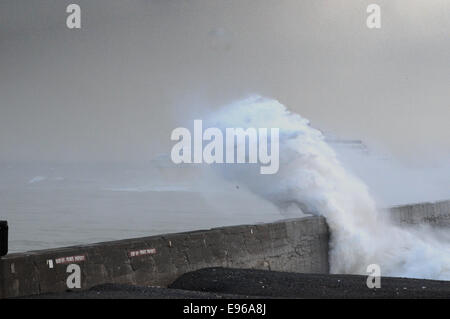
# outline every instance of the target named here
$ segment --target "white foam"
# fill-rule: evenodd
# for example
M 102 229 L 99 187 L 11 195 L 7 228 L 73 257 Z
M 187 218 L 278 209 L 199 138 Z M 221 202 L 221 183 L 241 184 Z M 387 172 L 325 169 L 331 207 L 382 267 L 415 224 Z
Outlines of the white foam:
M 119 192 L 187 192 L 191 191 L 190 189 L 184 186 L 162 185 L 155 185 L 151 186 L 146 186 L 130 187 L 108 188 L 104 190 Z
M 383 275 L 450 280 L 450 242 L 436 239 L 428 229 L 404 229 L 391 223 L 386 212 L 378 210 L 374 201 L 365 183 L 347 171 L 340 163 L 334 151 L 325 141 L 323 134 L 309 125 L 309 121 L 296 114 L 289 112 L 279 101 L 253 96 L 247 99 L 228 105 L 210 117 L 209 123 L 220 128 L 233 127 L 280 128 L 280 173 L 271 176 L 261 175 L 249 166 L 226 166 L 221 170 L 226 178 L 238 181 L 246 185 L 249 189 L 263 197 L 270 200 L 283 209 L 295 203 L 304 210 L 325 216 L 331 229 L 331 241 L 330 260 L 332 273 L 365 274 L 368 264 L 380 264 Z
M 41 182 L 46 180 L 48 178 L 44 176 L 37 176 L 35 177 L 30 180 L 29 180 L 28 184 L 33 184 Z

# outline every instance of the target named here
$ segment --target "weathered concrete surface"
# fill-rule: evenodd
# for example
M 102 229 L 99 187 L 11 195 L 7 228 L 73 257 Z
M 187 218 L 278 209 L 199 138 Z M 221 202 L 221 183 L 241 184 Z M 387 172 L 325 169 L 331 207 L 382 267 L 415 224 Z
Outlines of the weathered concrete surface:
M 184 273 L 207 267 L 249 268 L 308 273 L 328 273 L 328 230 L 324 217 L 308 217 L 300 219 L 281 221 L 276 223 L 219 228 L 210 230 L 166 235 L 102 243 L 97 244 L 8 255 L 0 260 L 0 297 L 14 297 L 54 292 L 61 292 L 67 290 L 66 280 L 70 274 L 66 271 L 68 264 L 78 264 L 81 269 L 81 289 L 87 289 L 100 284 L 109 283 L 158 286 L 166 286 Z M 80 260 L 60 260 L 62 258 L 75 256 Z M 138 251 L 138 255 L 131 254 Z
M 413 225 L 418 224 L 426 224 L 430 225 L 434 227 L 450 227 L 450 201 L 438 201 L 440 202 L 421 203 L 395 207 L 391 208 L 391 215 L 393 220 L 401 224 L 409 224 Z

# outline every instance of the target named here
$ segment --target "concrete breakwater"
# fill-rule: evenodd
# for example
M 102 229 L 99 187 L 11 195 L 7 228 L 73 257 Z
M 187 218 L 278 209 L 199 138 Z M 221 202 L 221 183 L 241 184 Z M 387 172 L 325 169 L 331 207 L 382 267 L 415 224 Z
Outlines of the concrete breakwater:
M 435 202 L 423 203 L 391 207 L 391 215 L 394 220 L 395 221 L 401 224 L 407 224 L 411 225 L 420 224 L 426 224 L 430 225 L 434 227 L 450 227 L 450 201 L 441 201 Z
M 3 298 L 64 291 L 68 290 L 68 281 L 79 282 L 79 289 L 83 290 L 100 284 L 107 283 L 166 286 L 184 273 L 202 268 L 215 267 L 248 268 L 304 273 L 329 273 L 328 254 L 329 231 L 324 217 L 306 217 L 298 219 L 286 220 L 268 224 L 235 226 L 190 232 L 155 236 L 71 247 L 13 254 L 0 258 L 0 297 Z M 450 201 L 396 207 L 391 210 L 394 219 L 401 223 L 411 224 L 425 222 L 435 226 L 450 226 Z
M 80 266 L 81 290 L 103 283 L 123 283 L 145 285 L 166 286 L 186 272 L 212 266 L 243 268 L 253 268 L 286 271 L 327 273 L 328 269 L 327 257 L 328 251 L 328 229 L 324 218 L 309 217 L 301 219 L 249 226 L 239 226 L 213 229 L 209 230 L 156 236 L 65 248 L 7 255 L 0 260 L 0 297 L 11 297 L 52 292 L 67 291 L 68 265 L 75 264 Z

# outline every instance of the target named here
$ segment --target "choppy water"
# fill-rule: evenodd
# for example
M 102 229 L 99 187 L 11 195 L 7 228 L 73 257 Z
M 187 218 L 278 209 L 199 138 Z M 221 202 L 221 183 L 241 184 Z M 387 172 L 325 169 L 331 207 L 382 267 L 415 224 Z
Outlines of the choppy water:
M 146 163 L 136 164 L 91 164 L 82 163 L 72 164 L 50 163 L 0 163 L 0 219 L 8 220 L 10 228 L 10 252 L 18 252 L 152 235 L 233 225 L 269 222 L 289 217 L 301 217 L 301 212 L 294 207 L 282 212 L 271 202 L 249 190 L 244 183 L 235 182 L 214 176 L 208 169 L 192 166 L 182 167 L 171 165 L 168 156 L 164 155 Z M 395 163 L 334 145 L 344 166 L 365 181 L 381 206 L 385 206 L 450 198 L 448 191 L 449 167 L 421 170 L 407 169 Z
M 198 169 L 185 168 L 177 169 L 159 163 L 168 161 L 163 158 L 158 162 L 151 162 L 139 165 L 129 164 L 38 164 L 0 163 L 0 219 L 8 219 L 10 230 L 10 252 L 19 252 L 143 236 L 240 224 L 269 222 L 289 217 L 301 216 L 300 211 L 280 212 L 273 204 L 253 194 L 243 186 L 216 180 L 212 180 Z M 366 180 L 371 181 L 388 205 L 429 200 L 445 199 L 450 197 L 435 191 L 424 191 L 423 185 L 430 189 L 433 183 L 416 183 L 414 179 L 407 183 L 399 182 L 400 178 L 392 178 L 393 174 L 401 171 L 386 168 L 386 162 L 382 161 L 383 169 L 374 174 L 363 166 L 369 159 L 359 156 L 359 161 L 349 162 L 352 168 L 357 168 Z M 398 191 L 392 192 L 383 182 L 383 172 L 391 178 L 387 180 L 391 186 L 397 184 L 394 188 Z M 404 183 L 410 185 L 409 190 L 401 187 Z M 413 175 L 403 172 L 400 177 Z M 423 174 L 415 179 L 423 180 Z M 439 197 L 430 197 L 431 193 Z M 370 167 L 377 166 L 371 162 Z
M 212 183 L 207 191 L 200 184 L 184 183 L 183 174 L 191 176 L 200 172 L 191 169 L 176 170 L 157 167 L 152 163 L 140 166 L 126 165 L 100 165 L 2 164 L 0 171 L 0 219 L 8 220 L 10 231 L 10 252 L 17 252 L 153 235 L 157 234 L 201 229 L 246 223 L 268 222 L 283 218 L 274 206 L 234 185 Z

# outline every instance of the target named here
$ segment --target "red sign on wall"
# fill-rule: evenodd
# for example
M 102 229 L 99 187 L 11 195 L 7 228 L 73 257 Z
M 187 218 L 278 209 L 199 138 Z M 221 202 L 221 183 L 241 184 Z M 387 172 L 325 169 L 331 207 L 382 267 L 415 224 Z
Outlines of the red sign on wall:
M 129 257 L 135 257 L 147 255 L 151 255 L 156 254 L 156 249 L 154 248 L 150 249 L 144 249 L 132 251 L 131 250 L 128 254 Z
M 77 256 L 73 256 L 63 257 L 55 259 L 55 263 L 58 264 L 64 264 L 73 263 L 82 262 L 86 260 L 86 257 L 83 255 L 79 255 Z

